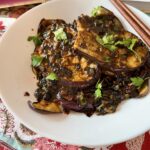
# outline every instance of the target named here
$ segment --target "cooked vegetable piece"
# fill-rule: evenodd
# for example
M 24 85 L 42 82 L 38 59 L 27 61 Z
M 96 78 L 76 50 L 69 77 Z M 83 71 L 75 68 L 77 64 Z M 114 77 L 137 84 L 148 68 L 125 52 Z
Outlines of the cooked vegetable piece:
M 61 66 L 60 71 L 61 69 L 61 71 L 57 73 L 60 78 L 62 86 L 63 85 L 68 85 L 69 87 L 73 87 L 84 88 L 89 86 L 95 83 L 97 78 L 100 76 L 100 71 L 98 71 L 98 68 L 96 63 L 93 63 L 89 61 L 89 60 L 84 57 L 81 57 L 74 55 L 70 56 L 65 56 L 62 58 L 60 62 Z
M 98 43 L 96 39 L 97 35 L 91 32 L 83 31 L 79 31 L 76 39 L 74 44 L 74 48 L 78 51 L 84 53 L 82 54 L 87 54 L 85 55 L 90 57 L 89 58 L 93 57 L 93 60 L 96 60 L 103 64 L 106 62 L 104 61 L 106 57 L 110 57 L 111 59 L 111 51 L 110 51 L 107 49 L 103 47 L 102 46 L 102 45 Z
M 134 35 L 133 34 L 126 31 L 121 34 L 107 34 L 102 37 L 100 37 L 96 34 L 92 32 L 84 31 L 79 31 L 76 39 L 74 44 L 74 48 L 83 55 L 84 55 L 96 61 L 100 64 L 102 68 L 107 68 L 110 70 L 114 71 L 118 71 L 125 70 L 123 71 L 133 70 L 142 66 L 147 59 L 148 55 L 148 48 L 144 45 L 141 44 L 141 40 L 139 39 Z M 106 58 L 109 58 L 109 61 L 106 61 Z
M 147 80 L 142 86 L 141 88 L 140 86 L 139 93 L 139 97 L 143 97 L 147 95 L 149 92 L 149 84 Z
M 28 102 L 28 106 L 34 111 L 41 114 L 50 114 L 51 112 L 39 109 L 38 109 L 34 107 L 33 106 L 33 102 L 29 101 Z
M 44 100 L 39 101 L 41 102 L 36 102 L 32 103 L 32 106 L 36 109 L 42 110 L 54 113 L 61 113 L 62 112 L 60 104 L 59 104 L 55 102 L 48 102 Z
M 81 81 L 86 81 L 90 80 L 95 77 L 96 77 L 97 68 L 97 64 L 89 62 L 89 60 L 84 57 L 72 56 L 68 56 L 70 57 L 66 57 L 62 58 L 62 62 L 61 62 L 63 67 L 64 67 L 64 71 L 68 72 L 67 71 L 67 70 L 70 71 L 70 75 L 68 76 L 64 76 L 66 75 L 62 74 L 62 78 L 65 79 L 72 81 L 80 82 Z M 89 72 L 88 69 L 90 70 L 90 69 L 94 71 Z M 80 66 L 78 69 L 78 65 Z M 63 73 L 63 68 L 62 70 Z
M 38 31 L 38 35 L 42 38 L 44 39 L 45 38 L 49 36 L 50 36 L 50 34 L 54 32 L 59 28 L 63 28 L 63 30 L 66 25 L 66 22 L 64 20 L 58 19 L 42 19 L 39 24 Z
M 102 7 L 99 6 L 94 9 L 93 8 L 92 15 L 94 17 L 90 17 L 85 15 L 81 15 L 76 22 L 77 24 L 77 30 L 80 31 L 86 30 L 89 31 L 93 31 L 93 32 L 98 34 L 101 35 L 105 35 L 107 33 L 117 33 L 125 30 L 124 29 L 124 28 L 122 24 L 119 20 L 112 12 L 107 9 L 103 7 Z
M 39 29 L 39 31 L 43 30 L 42 26 L 46 25 L 47 30 L 46 28 L 44 31 L 44 35 L 43 35 L 39 32 L 38 34 L 43 36 L 47 36 L 43 41 L 40 51 L 35 51 L 35 53 L 39 53 L 47 56 L 47 60 L 45 61 L 41 64 L 42 68 L 38 68 L 37 72 L 39 72 L 39 69 L 45 70 L 41 76 L 44 77 L 46 73 L 46 79 L 50 80 L 54 80 L 55 77 L 54 74 L 59 78 L 62 85 L 66 85 L 70 87 L 84 88 L 91 85 L 95 83 L 97 78 L 98 78 L 100 73 L 98 70 L 97 64 L 82 56 L 80 56 L 74 52 L 74 50 L 72 47 L 75 34 L 75 30 L 70 26 L 61 20 L 42 20 Z M 62 40 L 67 40 L 68 42 L 61 43 Z M 53 72 L 53 74 L 50 73 Z M 58 41 L 55 40 L 57 39 Z
M 63 108 L 65 112 L 69 113 L 71 111 L 80 112 L 84 113 L 88 116 L 90 117 L 94 112 L 95 110 L 94 106 L 91 104 L 84 105 L 82 106 L 77 103 L 74 101 L 67 101 L 63 100 L 61 103 Z

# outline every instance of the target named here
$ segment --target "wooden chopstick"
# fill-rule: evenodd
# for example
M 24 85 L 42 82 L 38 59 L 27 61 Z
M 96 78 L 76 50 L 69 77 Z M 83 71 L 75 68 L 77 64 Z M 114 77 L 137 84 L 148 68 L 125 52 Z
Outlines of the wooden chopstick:
M 111 1 L 113 4 L 125 18 L 137 32 L 141 37 L 146 44 L 150 47 L 150 30 L 135 14 L 120 0 L 111 0 Z
M 131 12 L 129 8 L 121 1 L 119 1 L 120 6 L 122 6 L 127 13 L 130 14 L 133 19 L 136 20 L 136 21 L 145 31 L 146 32 L 150 35 L 150 29 L 140 20 L 139 19 L 135 14 Z

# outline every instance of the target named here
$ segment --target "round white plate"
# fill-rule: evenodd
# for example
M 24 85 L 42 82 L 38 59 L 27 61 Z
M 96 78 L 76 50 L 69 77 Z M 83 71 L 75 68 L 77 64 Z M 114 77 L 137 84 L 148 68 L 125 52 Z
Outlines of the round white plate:
M 35 101 L 33 94 L 36 87 L 36 81 L 33 74 L 30 66 L 31 64 L 31 54 L 34 50 L 34 46 L 32 42 L 27 42 L 27 37 L 31 35 L 35 35 L 39 23 L 42 18 L 59 18 L 64 19 L 68 22 L 70 22 L 77 18 L 81 13 L 89 14 L 95 6 L 102 5 L 115 13 L 123 23 L 126 28 L 132 32 L 135 33 L 135 32 L 131 27 L 112 5 L 109 0 L 81 0 L 58 0 L 54 0 L 39 6 L 31 10 L 20 17 L 11 27 L 3 37 L 0 44 L 0 90 L 1 96 L 7 106 L 16 117 L 29 128 L 39 133 L 40 135 L 48 137 L 55 140 L 70 144 L 89 146 L 93 146 L 106 145 L 121 142 L 128 139 L 132 138 L 150 129 L 150 95 L 149 95 L 142 99 L 136 99 L 127 101 L 121 104 L 116 113 L 108 115 L 102 116 L 94 115 L 90 118 L 83 114 L 77 113 L 70 113 L 69 115 L 63 114 L 55 114 L 45 115 L 39 114 L 33 111 L 28 107 L 27 102 L 29 100 Z M 149 17 L 134 8 L 130 7 L 138 16 L 144 20 L 144 22 L 150 25 L 150 21 Z M 27 91 L 32 95 L 29 97 L 24 97 L 24 92 Z

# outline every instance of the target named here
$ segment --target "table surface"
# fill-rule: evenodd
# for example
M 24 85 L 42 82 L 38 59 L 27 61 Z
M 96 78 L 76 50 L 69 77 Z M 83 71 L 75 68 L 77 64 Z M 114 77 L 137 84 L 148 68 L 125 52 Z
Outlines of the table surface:
M 11 114 L 4 105 L 1 99 L 0 102 L 0 150 L 12 150 L 16 149 L 17 150 L 32 150 L 30 149 L 37 150 L 150 150 L 150 131 L 138 137 L 125 142 L 114 145 L 100 147 L 91 149 L 92 148 L 81 147 L 70 145 L 63 144 L 40 136 L 29 129 L 22 124 L 17 120 Z M 0 9 L 0 37 L 15 20 L 11 18 L 16 18 L 36 5 L 27 5 L 29 6 L 14 7 L 10 8 Z

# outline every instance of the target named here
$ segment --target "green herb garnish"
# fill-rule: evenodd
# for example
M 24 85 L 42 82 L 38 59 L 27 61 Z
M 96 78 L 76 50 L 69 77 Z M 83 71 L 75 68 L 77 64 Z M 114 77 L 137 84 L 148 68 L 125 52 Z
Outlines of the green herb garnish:
M 95 99 L 98 99 L 102 97 L 102 93 L 101 88 L 102 90 L 102 84 L 98 81 L 96 85 L 96 89 L 94 95 L 95 95 Z
M 55 41 L 63 41 L 67 42 L 67 37 L 66 33 L 65 33 L 63 28 L 60 28 L 54 32 L 55 37 L 54 38 Z
M 95 92 L 95 98 L 97 99 L 102 97 L 102 94 L 101 89 L 96 89 Z
M 138 41 L 138 39 L 131 39 L 131 42 L 129 47 L 128 48 L 128 49 L 133 50 L 133 49 L 135 45 Z
M 101 14 L 101 8 L 103 7 L 100 6 L 95 7 L 92 11 L 91 14 L 93 17 L 99 16 L 97 15 Z
M 39 55 L 32 55 L 32 66 L 35 67 L 39 66 L 41 63 L 43 59 L 43 57 Z
M 82 92 L 80 92 L 78 96 L 79 100 L 79 104 L 82 106 L 86 105 L 87 103 L 86 98 L 85 100 L 84 93 Z
M 144 83 L 144 79 L 143 79 L 140 77 L 133 77 L 129 79 L 131 80 L 133 85 L 139 88 L 139 86 L 140 88 L 143 83 Z
M 138 41 L 138 39 L 133 38 L 135 39 L 127 38 L 129 39 L 125 39 L 121 41 L 118 41 L 114 44 L 117 45 L 122 45 L 126 47 L 130 50 L 133 51 L 133 49 L 135 45 Z
M 46 78 L 46 80 L 54 80 L 52 81 L 57 80 L 58 80 L 58 78 L 56 74 L 52 72 L 52 73 L 49 74 Z
M 128 48 L 128 50 L 129 50 L 134 53 L 134 54 L 137 58 L 139 61 L 140 63 L 141 61 L 141 59 L 135 50 L 134 52 L 134 49 L 133 49 L 135 45 L 138 41 L 138 39 L 132 38 L 134 39 L 129 38 L 127 39 L 125 39 L 121 41 L 117 41 L 115 44 L 115 46 L 120 45 L 122 45 Z
M 36 47 L 37 46 L 38 46 L 42 44 L 42 42 L 38 36 L 29 36 L 28 39 L 28 41 L 33 41 Z
M 98 36 L 96 36 L 96 40 L 99 44 L 103 45 L 104 44 L 102 38 L 101 38 Z
M 107 35 L 103 36 L 102 40 L 103 42 L 103 44 L 114 44 L 115 42 L 115 37 L 117 37 L 113 34 L 109 34 L 111 35 Z
M 104 59 L 105 62 L 110 62 L 111 60 L 112 59 L 108 56 L 104 57 Z
M 103 45 L 103 46 L 111 51 L 114 51 L 118 48 L 114 45 Z
M 96 37 L 96 41 L 104 47 L 111 51 L 115 51 L 117 48 L 115 45 L 115 41 L 116 35 L 110 34 L 112 35 L 106 35 L 101 38 L 98 36 Z
M 132 40 L 130 39 L 125 39 L 121 41 L 118 41 L 114 44 L 117 45 L 122 45 L 128 48 L 130 45 Z
M 135 38 L 131 39 L 132 38 L 125 39 L 121 41 L 117 41 L 116 43 L 116 39 L 117 35 L 113 34 L 109 34 L 111 35 L 106 35 L 101 38 L 98 36 L 96 37 L 96 41 L 104 47 L 111 51 L 115 51 L 118 47 L 116 46 L 121 45 L 122 45 L 128 48 L 128 50 L 129 50 L 136 56 L 140 63 L 141 61 L 141 59 L 135 50 L 133 49 L 135 45 L 138 41 L 139 40 Z

